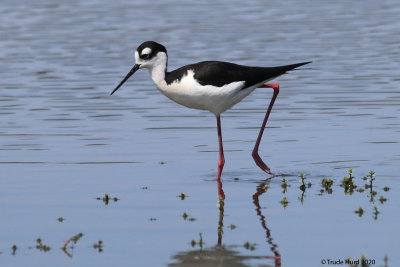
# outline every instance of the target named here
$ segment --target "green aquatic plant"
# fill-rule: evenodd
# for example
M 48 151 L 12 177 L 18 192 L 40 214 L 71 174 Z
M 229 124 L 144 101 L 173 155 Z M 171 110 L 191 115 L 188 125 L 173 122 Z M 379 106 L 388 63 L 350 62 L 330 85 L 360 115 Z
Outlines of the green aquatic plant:
M 267 192 L 269 187 L 266 183 L 264 186 L 264 191 Z
M 375 201 L 375 197 L 377 194 L 378 193 L 374 190 L 373 189 L 373 182 L 375 179 L 375 172 L 370 170 L 369 175 L 365 176 L 364 177 L 363 179 L 370 183 L 369 184 L 365 184 L 365 189 L 369 189 L 370 197 L 370 202 L 374 202 Z
M 192 217 L 189 217 L 189 216 L 185 211 L 182 216 L 184 220 L 192 221 L 196 221 L 196 218 Z
M 356 190 L 356 191 L 360 193 L 363 193 L 364 191 L 365 190 L 361 187 Z
M 331 194 L 333 190 L 332 191 L 333 180 L 330 178 L 322 178 L 321 183 L 322 183 L 322 187 L 325 188 L 320 192 L 323 193 L 324 191 L 324 190 L 329 194 Z
M 288 182 L 287 184 L 288 181 L 287 180 L 283 178 L 281 181 L 282 181 L 281 187 L 285 190 L 282 191 L 282 193 L 286 193 L 287 192 Z
M 16 254 L 17 248 L 18 250 L 17 244 L 16 246 L 15 244 L 11 247 L 12 251 L 11 255 L 15 256 Z
M 357 187 L 358 186 L 354 183 L 354 179 L 355 177 L 351 174 L 353 174 L 353 170 L 351 169 L 349 169 L 349 176 L 344 176 L 342 182 L 340 186 L 344 187 L 345 191 L 345 194 L 349 194 L 352 195 L 354 191 Z
M 103 241 L 101 240 L 100 239 L 97 243 L 93 244 L 93 248 L 97 250 L 99 253 L 103 252 Z
M 178 197 L 182 198 L 181 199 L 181 200 L 185 200 L 186 196 L 186 195 L 183 191 Z
M 198 243 L 199 245 L 202 250 L 203 244 L 202 233 L 199 233 L 199 238 L 200 236 L 199 241 Z
M 372 208 L 374 208 L 374 214 L 373 212 L 374 217 L 373 215 L 374 220 L 377 220 L 378 219 L 378 215 L 380 212 L 379 213 L 378 208 L 376 205 Z
M 72 254 L 67 251 L 67 247 L 70 242 L 73 242 L 73 244 L 76 244 L 80 239 L 83 235 L 84 234 L 80 233 L 68 239 L 64 244 L 61 249 L 62 249 L 65 254 L 66 252 L 66 255 L 72 258 Z M 70 247 L 71 249 L 75 246 L 71 245 Z
M 328 188 L 332 186 L 333 184 L 333 180 L 330 178 L 322 178 L 321 183 L 322 181 L 322 185 L 324 188 Z
M 232 224 L 228 227 L 232 230 L 233 230 L 237 228 L 237 226 L 233 224 Z
M 346 187 L 353 186 L 354 184 L 354 182 L 352 178 L 350 177 L 344 176 L 342 182 L 341 186 Z
M 199 241 L 195 241 L 194 238 L 190 243 L 192 247 L 195 247 L 197 244 L 200 248 L 200 252 L 202 250 L 203 246 L 203 244 L 202 233 L 199 233 Z
M 306 190 L 305 180 L 306 178 L 303 172 L 299 172 L 301 173 L 298 175 L 300 178 L 299 182 L 303 184 L 300 186 L 300 188 L 303 192 L 304 191 Z
M 289 202 L 286 196 L 283 196 L 283 198 L 281 202 L 279 202 L 283 205 L 284 209 L 286 208 Z
M 253 251 L 254 249 L 255 251 L 255 248 L 256 244 L 251 244 L 250 242 L 246 242 L 243 246 L 245 249 Z
M 305 190 L 306 192 L 306 187 L 305 180 L 306 178 L 303 172 L 299 172 L 301 173 L 298 175 L 300 178 L 299 182 L 302 183 L 300 187 L 299 187 L 302 192 L 302 193 L 299 199 L 300 199 L 302 205 L 304 201 Z M 311 183 L 309 183 L 309 188 L 311 185 Z
M 362 216 L 364 212 L 363 208 L 359 206 L 357 210 L 354 212 L 357 213 L 359 217 L 363 217 Z
M 359 266 L 364 267 L 368 267 L 371 265 L 369 264 L 375 265 L 376 263 L 377 262 L 373 259 L 367 259 L 367 257 L 364 253 L 360 258 L 356 260 L 352 260 L 350 257 L 346 258 L 345 262 L 344 263 L 349 265 L 351 267 L 355 267 Z
M 377 192 L 371 188 L 370 193 L 370 202 L 375 202 L 375 197 L 377 194 Z
M 304 201 L 304 199 L 305 191 L 302 191 L 301 196 L 299 198 L 302 205 Z
M 83 233 L 80 233 L 76 235 L 69 239 L 74 242 L 72 243 L 76 244 L 79 240 L 79 239 L 83 237 Z
M 360 258 L 361 263 L 361 267 L 369 267 L 369 264 L 367 262 L 367 257 L 364 253 Z
M 40 250 L 41 251 L 47 252 L 50 251 L 51 247 L 50 249 L 50 246 L 43 244 L 41 238 L 37 238 L 36 241 L 37 242 L 36 249 Z
M 111 200 L 114 200 L 112 201 L 116 202 L 120 199 L 116 197 L 111 198 L 107 193 L 106 193 L 103 198 L 99 197 L 95 198 L 98 200 L 102 200 L 106 206 L 107 205 L 108 205 Z
M 387 200 L 388 199 L 383 196 L 380 196 L 379 200 L 381 204 L 385 204 L 383 203 L 387 201 Z
M 65 219 L 66 218 L 60 217 L 57 219 L 59 222 L 63 222 Z
M 382 189 L 386 192 L 388 192 L 390 189 L 390 187 L 386 186 Z
M 375 179 L 376 175 L 375 177 L 375 172 L 371 170 L 369 173 L 369 175 L 365 176 L 364 176 L 363 180 L 366 180 L 370 182 L 370 187 L 372 187 L 372 184 Z

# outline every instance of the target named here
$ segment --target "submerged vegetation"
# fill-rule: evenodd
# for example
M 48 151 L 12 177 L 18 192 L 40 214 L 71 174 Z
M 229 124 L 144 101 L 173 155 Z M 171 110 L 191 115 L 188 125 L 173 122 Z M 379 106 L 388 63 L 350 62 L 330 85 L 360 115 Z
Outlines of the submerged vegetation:
M 333 180 L 330 178 L 323 178 L 321 181 L 323 189 L 321 189 L 320 193 L 323 194 L 321 193 L 327 192 L 328 194 L 332 194 L 333 190 L 332 191 Z
M 105 205 L 108 205 L 111 200 L 114 200 L 112 201 L 116 202 L 120 200 L 116 197 L 111 198 L 108 194 L 105 194 L 104 197 L 100 198 L 102 197 L 98 197 L 95 199 L 100 200 L 102 200 Z
M 203 240 L 202 233 L 199 233 L 199 240 L 197 241 L 193 239 L 190 243 L 193 248 L 196 246 L 200 246 L 199 247 L 201 251 L 203 247 Z
M 185 200 L 186 196 L 187 195 L 183 192 L 178 196 L 181 200 Z
M 302 192 L 300 198 L 301 203 L 302 205 L 304 201 L 305 191 L 306 193 L 306 188 L 308 188 L 310 188 L 312 184 L 310 183 L 312 182 L 308 182 L 307 185 L 307 187 L 306 186 L 305 180 L 306 178 L 303 172 L 300 172 L 299 176 L 300 178 L 299 182 L 301 183 L 301 186 L 299 187 Z
M 349 205 L 351 212 L 356 214 L 361 218 L 369 218 L 372 213 L 372 219 L 376 221 L 382 213 L 382 209 L 378 204 L 383 205 L 388 200 L 384 194 L 390 190 L 389 186 L 381 187 L 376 186 L 376 176 L 374 171 L 370 171 L 369 174 L 360 179 L 356 179 L 352 169 L 348 169 L 348 174 L 339 182 L 331 178 L 321 178 L 321 187 L 314 190 L 319 193 L 318 195 L 338 193 L 344 191 L 336 189 L 343 188 L 346 195 L 354 195 L 363 194 L 367 195 L 366 202 L 368 206 L 364 203 L 357 203 L 353 206 Z M 275 187 L 279 190 L 283 189 L 283 195 L 280 203 L 285 211 L 289 204 L 288 190 L 293 190 L 300 193 L 299 199 L 301 204 L 303 204 L 305 196 L 313 193 L 314 189 L 304 173 L 300 172 L 298 176 L 300 185 L 295 185 L 295 179 L 288 179 L 282 178 Z M 84 237 L 83 233 L 78 233 L 67 240 L 61 247 L 63 251 L 68 257 L 72 257 L 74 246 Z M 224 227 L 231 230 L 235 230 L 239 227 L 232 223 L 228 225 L 224 226 L 223 222 L 224 212 L 224 201 L 220 199 L 218 206 L 220 213 L 219 221 L 217 231 L 220 240 L 224 233 Z M 274 189 L 274 183 L 264 182 L 258 186 L 257 199 L 253 195 L 254 203 L 259 205 L 258 196 L 265 193 L 266 194 Z M 49 252 L 52 248 L 43 242 L 41 238 L 36 238 L 36 247 L 31 247 L 43 252 Z M 202 251 L 204 243 L 201 232 L 198 240 L 193 240 L 189 243 L 193 248 L 198 247 Z M 116 202 L 120 199 L 106 195 L 95 199 L 103 201 L 106 206 L 111 202 Z M 88 243 L 99 253 L 103 252 L 104 246 L 102 239 L 94 243 Z M 193 222 L 198 220 L 187 213 L 183 212 L 180 216 L 184 221 Z M 256 249 L 256 244 L 246 242 L 243 246 L 244 249 L 252 251 Z M 16 256 L 21 248 L 14 244 L 11 248 L 11 255 Z M 183 192 L 176 197 L 184 201 L 188 196 Z M 58 217 L 57 222 L 65 222 L 65 217 Z M 154 216 L 148 219 L 153 222 L 158 221 Z M 265 225 L 265 217 L 261 215 L 261 220 Z M 366 184 L 359 184 L 362 179 Z M 260 214 L 262 208 L 258 205 Z M 142 187 L 142 189 L 147 189 L 147 187 Z M 377 197 L 379 191 L 379 198 Z M 59 224 L 60 226 L 66 224 Z M 350 262 L 356 262 L 349 260 Z
M 254 249 L 255 251 L 256 245 L 257 244 L 251 244 L 250 242 L 246 242 L 243 246 L 245 249 L 253 251 Z
M 74 249 L 74 245 L 82 238 L 83 234 L 81 233 L 78 234 L 68 239 L 64 244 L 62 248 L 61 248 L 66 255 L 70 257 L 72 257 L 72 251 L 71 253 L 68 251 L 68 247 L 72 250 Z M 68 246 L 71 242 L 74 243 L 69 246 L 69 247 Z
M 351 196 L 354 192 L 354 189 L 358 188 L 357 187 L 357 186 L 354 182 L 353 170 L 351 169 L 349 169 L 348 174 L 349 172 L 349 176 L 344 176 L 342 182 L 340 186 L 344 188 L 345 190 L 345 194 L 350 194 Z
M 283 196 L 283 198 L 281 202 L 279 202 L 283 205 L 284 209 L 286 208 L 289 202 L 287 198 L 285 197 L 287 196 Z
M 362 216 L 364 212 L 363 208 L 359 206 L 357 210 L 355 211 L 356 215 L 357 213 L 359 217 L 363 217 Z
M 46 252 L 50 251 L 51 247 L 50 249 L 50 246 L 43 244 L 41 238 L 37 238 L 36 241 L 37 245 L 36 243 L 36 249 L 38 249 L 40 251 Z
M 351 196 L 356 192 L 361 194 L 366 193 L 368 197 L 368 202 L 375 204 L 371 207 L 374 220 L 377 220 L 380 213 L 379 208 L 376 204 L 376 197 L 378 193 L 378 189 L 374 183 L 376 180 L 376 176 L 374 171 L 370 171 L 368 175 L 364 176 L 362 180 L 368 182 L 362 186 L 356 183 L 359 182 L 354 175 L 353 169 L 348 169 L 348 175 L 343 177 L 339 186 L 344 188 L 344 193 Z M 324 194 L 333 194 L 335 181 L 331 178 L 321 178 L 321 188 L 318 195 L 322 196 Z M 306 175 L 301 171 L 298 176 L 300 184 L 299 189 L 301 193 L 299 197 L 300 203 L 303 204 L 307 189 L 311 187 L 311 183 L 306 181 Z M 286 195 L 290 186 L 289 180 L 282 178 L 281 181 L 280 186 L 283 190 L 283 196 L 280 202 L 285 210 L 289 203 L 288 197 Z M 352 210 L 361 218 L 364 214 L 371 209 L 365 209 L 360 206 L 356 210 Z M 380 204 L 384 204 L 388 199 L 383 195 L 380 195 L 378 200 Z M 262 188 L 265 193 L 271 188 L 271 184 L 264 184 Z M 387 186 L 381 188 L 381 193 L 387 192 L 391 189 Z
M 284 179 L 281 180 L 282 182 L 281 186 L 283 189 L 282 193 L 286 193 L 287 192 L 288 182 L 287 184 L 288 180 Z
M 97 243 L 93 244 L 93 248 L 99 252 L 99 253 L 103 252 L 103 241 L 101 240 L 100 239 Z
M 15 256 L 16 254 L 17 249 L 18 249 L 17 245 L 14 244 L 12 247 L 12 251 L 11 255 Z

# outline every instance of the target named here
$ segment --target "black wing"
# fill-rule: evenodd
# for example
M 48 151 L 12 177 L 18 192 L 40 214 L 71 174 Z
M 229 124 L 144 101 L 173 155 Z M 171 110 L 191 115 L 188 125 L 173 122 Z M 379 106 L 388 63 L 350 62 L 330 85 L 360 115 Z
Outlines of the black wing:
M 300 66 L 310 63 L 308 62 L 276 67 L 254 67 L 244 66 L 226 62 L 212 61 L 206 61 L 185 66 L 167 74 L 166 80 L 169 84 L 176 80 L 180 80 L 186 74 L 188 70 L 194 70 L 194 78 L 202 85 L 211 85 L 219 87 L 237 81 L 245 81 L 244 89 L 245 88 L 261 83 L 267 80 L 272 79 Z

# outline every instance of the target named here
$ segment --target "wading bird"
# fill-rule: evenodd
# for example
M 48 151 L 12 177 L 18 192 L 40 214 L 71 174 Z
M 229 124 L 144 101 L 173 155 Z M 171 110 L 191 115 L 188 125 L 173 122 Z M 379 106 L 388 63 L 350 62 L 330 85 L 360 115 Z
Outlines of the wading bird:
M 219 182 L 225 161 L 224 157 L 221 127 L 220 114 L 238 103 L 257 88 L 272 88 L 274 91 L 252 153 L 252 156 L 256 164 L 266 173 L 271 174 L 270 169 L 263 161 L 260 157 L 258 151 L 261 139 L 274 103 L 279 91 L 279 83 L 267 83 L 267 82 L 291 70 L 312 62 L 307 62 L 275 67 L 255 67 L 239 65 L 227 62 L 213 61 L 205 61 L 193 64 L 187 65 L 170 72 L 167 71 L 168 56 L 166 48 L 162 45 L 153 41 L 146 41 L 139 46 L 135 52 L 135 64 L 126 76 L 111 93 L 111 95 L 121 87 L 138 69 L 147 68 L 153 81 L 161 93 L 177 103 L 190 108 L 210 111 L 216 116 L 217 122 L 219 149 L 219 156 L 217 178 Z

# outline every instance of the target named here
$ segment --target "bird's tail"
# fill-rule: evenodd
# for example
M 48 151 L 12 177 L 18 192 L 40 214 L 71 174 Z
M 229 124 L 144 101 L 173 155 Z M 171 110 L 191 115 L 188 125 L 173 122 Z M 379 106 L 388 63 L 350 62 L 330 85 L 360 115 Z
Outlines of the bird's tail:
M 313 61 L 307 61 L 309 62 L 305 62 L 293 64 L 282 66 L 274 67 L 277 71 L 278 72 L 282 73 L 283 74 L 287 72 L 288 71 L 293 70 L 301 66 L 311 63 Z
M 309 62 L 305 62 L 287 65 L 282 66 L 272 67 L 263 68 L 263 72 L 267 74 L 265 75 L 269 78 L 265 80 L 268 81 L 276 78 L 284 74 L 301 66 L 311 63 L 311 61 L 307 61 Z

